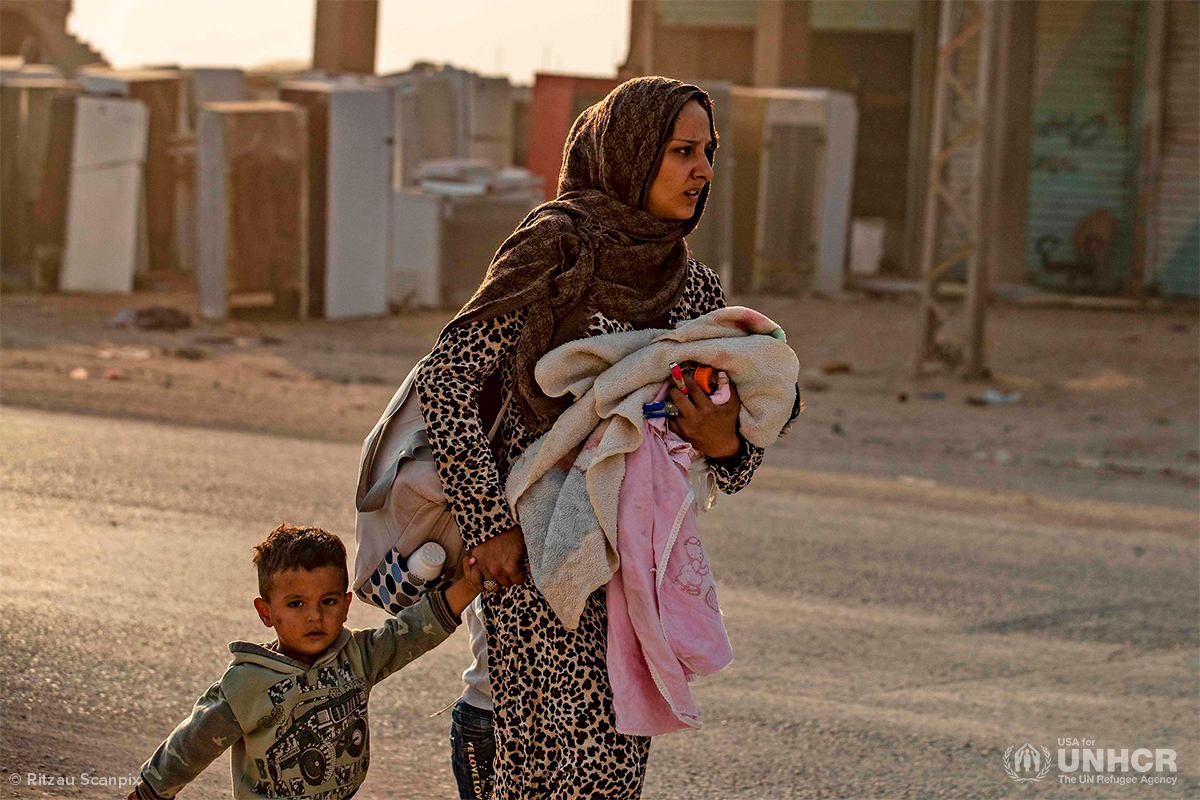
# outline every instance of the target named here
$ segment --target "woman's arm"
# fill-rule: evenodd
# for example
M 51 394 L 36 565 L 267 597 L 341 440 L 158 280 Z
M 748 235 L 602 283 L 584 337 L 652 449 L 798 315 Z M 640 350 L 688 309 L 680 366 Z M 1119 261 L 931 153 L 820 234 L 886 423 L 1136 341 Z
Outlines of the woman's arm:
M 513 357 L 525 310 L 518 309 L 500 317 L 463 324 L 447 332 L 439 339 L 416 378 L 415 385 L 420 400 L 430 442 L 449 507 L 462 534 L 466 548 L 471 549 L 516 524 L 506 500 L 496 462 L 480 417 L 479 406 L 479 389 L 504 360 Z M 517 413 L 513 402 L 508 413 Z
M 484 576 L 506 585 L 523 582 L 519 561 L 524 552 L 520 532 L 506 499 L 496 462 L 481 421 L 478 404 L 480 388 L 505 360 L 513 357 L 527 310 L 521 308 L 491 319 L 465 323 L 442 334 L 417 376 L 415 383 L 447 503 L 463 537 L 465 547 L 479 557 Z M 475 550 L 491 541 L 482 554 Z M 514 402 L 509 413 L 518 413 Z
M 717 480 L 717 486 L 724 494 L 733 494 L 745 487 L 762 461 L 765 450 L 739 437 L 740 447 L 737 454 L 727 459 L 707 459 L 712 467 Z
M 723 428 L 715 434 L 720 438 L 728 438 L 730 434 L 736 437 L 737 448 L 735 453 L 725 458 L 707 458 L 708 462 L 713 468 L 718 487 L 724 494 L 733 494 L 746 486 L 763 459 L 764 449 L 746 441 L 736 432 L 736 419 L 732 431 Z M 726 307 L 727 303 L 719 278 L 709 267 L 692 259 L 684 299 L 689 312 L 688 319 L 701 316 L 711 311 Z M 715 424 L 728 426 L 728 421 L 718 414 Z

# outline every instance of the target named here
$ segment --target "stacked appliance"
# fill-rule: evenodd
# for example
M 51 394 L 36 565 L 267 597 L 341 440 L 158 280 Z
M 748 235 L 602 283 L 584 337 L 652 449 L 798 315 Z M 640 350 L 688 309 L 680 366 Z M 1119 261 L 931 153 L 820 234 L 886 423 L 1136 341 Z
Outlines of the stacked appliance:
M 207 103 L 200 112 L 197 140 L 198 255 L 197 268 L 202 316 L 218 320 L 230 313 L 261 313 L 298 318 L 307 316 L 308 180 L 307 118 L 303 108 L 279 101 Z
M 179 128 L 181 85 L 179 71 L 162 69 L 120 70 L 87 67 L 77 77 L 78 82 L 89 94 L 126 97 L 141 101 L 148 111 L 149 130 L 145 162 L 145 209 L 149 248 L 148 267 L 158 271 L 178 267 L 174 238 L 175 224 L 175 171 L 172 150 Z
M 198 67 L 181 69 L 183 101 L 180 105 L 180 146 L 173 151 L 176 179 L 175 204 L 175 223 L 177 263 L 180 269 L 189 272 L 196 270 L 197 248 L 196 230 L 197 222 L 196 199 L 197 184 L 195 139 L 201 108 L 207 103 L 242 101 L 246 99 L 245 73 L 238 68 Z
M 68 100 L 63 110 L 70 118 L 63 128 L 70 131 L 69 172 L 67 176 L 64 245 L 59 284 L 61 290 L 127 294 L 132 291 L 134 274 L 146 252 L 140 247 L 140 213 L 144 165 L 146 161 L 149 135 L 149 114 L 144 104 L 134 99 L 111 97 L 78 96 Z
M 78 92 L 78 86 L 72 81 L 15 71 L 0 75 L 0 221 L 0 265 L 8 275 L 18 276 L 30 286 L 41 289 L 45 277 L 41 268 L 43 246 L 48 240 L 48 233 L 38 212 L 53 198 L 45 195 L 44 188 L 52 125 L 54 103 L 70 98 Z
M 853 96 L 830 90 L 732 88 L 734 170 L 733 182 L 733 292 L 787 292 L 812 291 L 835 297 L 843 291 L 858 116 Z
M 394 196 L 392 270 L 389 295 L 392 306 L 456 308 L 466 303 L 480 283 L 495 252 L 527 214 L 542 201 L 541 179 L 520 168 L 497 168 L 488 161 L 455 159 L 425 163 L 419 187 L 397 190 Z
M 283 83 L 279 99 L 303 107 L 307 113 L 308 139 L 308 248 L 307 315 L 331 319 L 384 315 L 388 308 L 389 229 L 391 222 L 393 116 L 391 92 L 385 87 L 329 82 L 308 81 Z

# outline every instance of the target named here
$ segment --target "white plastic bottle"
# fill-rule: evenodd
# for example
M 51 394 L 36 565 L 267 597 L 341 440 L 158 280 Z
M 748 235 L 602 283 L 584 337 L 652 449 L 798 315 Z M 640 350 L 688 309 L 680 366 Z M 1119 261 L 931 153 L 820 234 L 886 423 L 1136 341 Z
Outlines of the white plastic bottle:
M 436 578 L 441 574 L 446 558 L 446 553 L 443 547 L 435 542 L 427 542 L 412 553 L 407 560 L 408 573 L 427 582 Z

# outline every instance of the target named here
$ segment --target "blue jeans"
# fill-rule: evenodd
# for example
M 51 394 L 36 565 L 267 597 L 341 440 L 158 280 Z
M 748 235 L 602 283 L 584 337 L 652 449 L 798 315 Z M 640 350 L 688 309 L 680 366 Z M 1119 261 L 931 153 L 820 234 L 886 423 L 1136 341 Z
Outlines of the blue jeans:
M 452 747 L 452 766 L 461 800 L 487 800 L 491 797 L 494 777 L 495 742 L 492 724 L 492 711 L 477 708 L 460 699 L 452 711 L 451 743 Z

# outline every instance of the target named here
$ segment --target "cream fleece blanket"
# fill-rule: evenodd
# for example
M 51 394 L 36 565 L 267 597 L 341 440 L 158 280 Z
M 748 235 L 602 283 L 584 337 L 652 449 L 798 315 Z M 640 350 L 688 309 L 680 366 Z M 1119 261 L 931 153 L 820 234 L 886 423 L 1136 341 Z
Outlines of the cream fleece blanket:
M 731 307 L 707 313 L 672 330 L 654 329 L 600 335 L 562 345 L 539 359 L 534 376 L 549 396 L 572 394 L 576 399 L 547 433 L 533 443 L 511 468 L 505 494 L 523 529 L 533 580 L 567 629 L 576 629 L 588 594 L 608 582 L 621 563 L 616 548 L 618 499 L 625 470 L 625 455 L 641 446 L 643 433 L 642 403 L 650 402 L 668 373 L 668 363 L 694 361 L 726 370 L 740 397 L 739 434 L 749 442 L 764 448 L 773 443 L 791 415 L 800 367 L 779 326 L 763 315 L 745 307 Z

